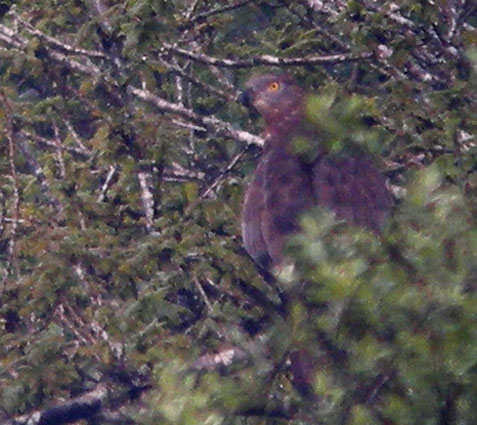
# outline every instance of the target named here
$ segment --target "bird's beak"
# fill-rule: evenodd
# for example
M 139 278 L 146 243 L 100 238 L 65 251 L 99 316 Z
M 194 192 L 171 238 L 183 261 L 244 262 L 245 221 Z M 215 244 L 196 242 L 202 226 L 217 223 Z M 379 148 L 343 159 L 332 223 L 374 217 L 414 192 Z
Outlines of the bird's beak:
M 245 90 L 239 95 L 238 100 L 239 104 L 240 103 L 244 106 L 248 108 L 250 108 L 252 105 L 252 90 L 253 89 L 249 88 Z

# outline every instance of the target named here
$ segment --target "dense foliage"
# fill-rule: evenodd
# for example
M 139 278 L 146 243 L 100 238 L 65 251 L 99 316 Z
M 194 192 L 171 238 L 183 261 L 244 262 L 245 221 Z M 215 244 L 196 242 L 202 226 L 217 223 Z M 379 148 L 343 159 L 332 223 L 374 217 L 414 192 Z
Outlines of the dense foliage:
M 370 1 L 246 0 L 233 2 L 201 0 L 127 0 L 0 2 L 0 131 L 0 422 L 25 423 L 35 410 L 34 423 L 62 423 L 86 417 L 91 423 L 192 424 L 324 423 L 330 424 L 471 424 L 477 421 L 473 403 L 477 396 L 476 260 L 477 244 L 476 74 L 477 68 L 477 6 L 470 0 L 379 2 Z M 272 286 L 263 280 L 242 248 L 239 221 L 242 195 L 260 150 L 260 122 L 234 100 L 251 73 L 285 69 L 317 94 L 309 98 L 308 113 L 329 149 L 345 150 L 357 145 L 375 154 L 397 199 L 395 210 L 381 236 L 337 222 L 329 212 L 317 209 L 302 218 L 303 232 L 290 240 L 290 254 L 297 263 Z M 301 373 L 309 388 L 300 391 L 295 381 Z M 292 361 L 304 352 L 311 353 L 302 363 Z

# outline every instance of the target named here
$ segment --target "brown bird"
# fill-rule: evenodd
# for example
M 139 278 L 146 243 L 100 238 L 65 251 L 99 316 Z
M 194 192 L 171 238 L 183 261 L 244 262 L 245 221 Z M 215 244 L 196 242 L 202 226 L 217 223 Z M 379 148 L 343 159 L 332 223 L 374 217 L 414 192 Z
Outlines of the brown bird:
M 320 136 L 307 120 L 305 111 L 307 95 L 289 75 L 268 74 L 252 77 L 246 84 L 246 89 L 239 99 L 245 106 L 254 108 L 266 122 L 266 141 L 263 153 L 256 169 L 254 177 L 245 194 L 242 221 L 242 233 L 246 250 L 261 269 L 270 271 L 284 264 L 285 256 L 284 249 L 287 238 L 299 230 L 299 218 L 302 213 L 314 206 L 321 206 L 334 211 L 337 217 L 355 225 L 364 226 L 378 233 L 392 206 L 392 197 L 386 186 L 384 177 L 369 158 L 360 154 L 333 155 L 326 152 L 325 148 L 320 146 Z M 293 145 L 296 138 L 305 138 L 317 147 L 314 159 L 310 160 L 296 153 Z

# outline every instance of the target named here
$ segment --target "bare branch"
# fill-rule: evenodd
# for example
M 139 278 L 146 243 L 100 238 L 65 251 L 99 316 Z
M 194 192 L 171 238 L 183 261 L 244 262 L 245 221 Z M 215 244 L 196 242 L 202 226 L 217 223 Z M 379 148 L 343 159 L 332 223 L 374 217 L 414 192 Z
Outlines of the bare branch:
M 205 132 L 206 130 L 206 128 L 198 126 L 192 123 L 188 122 L 178 119 L 172 119 L 171 122 L 178 127 L 183 128 L 190 130 L 197 131 Z
M 100 385 L 91 391 L 60 405 L 41 411 L 37 411 L 30 414 L 15 418 L 5 425 L 57 425 L 71 423 L 83 419 L 88 419 L 93 417 L 100 412 L 103 402 L 107 395 L 107 391 L 104 385 Z
M 129 91 L 137 97 L 152 104 L 160 110 L 166 112 L 178 115 L 191 121 L 196 124 L 205 128 L 220 136 L 228 137 L 249 144 L 255 144 L 263 147 L 264 141 L 262 138 L 247 132 L 235 128 L 231 125 L 213 116 L 203 116 L 198 114 L 193 111 L 175 103 L 172 103 L 162 98 L 157 96 L 150 92 L 133 86 L 129 86 Z
M 6 26 L 4 25 L 0 25 L 0 40 L 1 40 L 12 46 L 18 48 L 16 49 L 21 49 L 25 47 L 26 43 L 26 41 L 22 39 L 18 39 L 15 32 Z
M 375 55 L 369 52 L 358 54 L 347 53 L 331 55 L 311 55 L 303 57 L 280 57 L 269 55 L 264 55 L 256 56 L 250 59 L 242 59 L 234 60 L 214 57 L 201 53 L 196 53 L 165 43 L 164 48 L 165 50 L 200 63 L 219 67 L 238 68 L 243 68 L 254 67 L 259 65 L 276 66 L 300 66 L 315 65 L 332 64 L 357 61 L 371 59 Z
M 217 353 L 210 354 L 206 354 L 202 356 L 193 363 L 191 367 L 192 370 L 206 370 L 210 371 L 218 369 L 225 366 L 226 367 L 238 361 L 246 359 L 247 355 L 245 351 L 237 347 L 225 347 Z
M 25 27 L 28 32 L 39 37 L 41 39 L 47 42 L 50 46 L 61 49 L 65 52 L 78 55 L 83 55 L 92 57 L 107 58 L 107 55 L 100 51 L 96 51 L 78 48 L 72 46 L 55 38 L 50 36 L 39 30 L 32 25 L 28 22 L 22 19 L 17 13 L 13 13 L 13 15 L 18 21 L 21 24 Z
M 193 170 L 189 170 L 184 168 L 179 164 L 175 162 L 172 162 L 171 166 L 165 168 L 163 176 L 166 180 L 173 181 L 195 181 L 199 180 L 200 181 L 204 180 L 205 176 L 204 172 L 198 172 Z
M 100 77 L 104 79 L 109 82 L 113 83 L 113 81 L 108 81 L 109 79 L 107 75 L 102 75 L 104 74 L 103 70 L 90 62 L 85 61 L 85 63 L 76 61 L 72 59 L 68 56 L 48 48 L 48 52 L 52 58 L 63 64 L 68 66 L 72 69 L 90 75 L 100 78 Z

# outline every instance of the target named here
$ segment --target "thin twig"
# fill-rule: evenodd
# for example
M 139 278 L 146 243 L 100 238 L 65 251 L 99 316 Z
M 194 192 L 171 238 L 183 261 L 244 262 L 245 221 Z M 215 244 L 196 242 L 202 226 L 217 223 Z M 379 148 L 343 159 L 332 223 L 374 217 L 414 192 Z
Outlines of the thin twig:
M 63 154 L 64 149 L 60 138 L 59 133 L 58 127 L 54 121 L 53 121 L 52 125 L 54 132 L 54 142 L 56 146 L 56 154 L 59 166 L 60 174 L 60 176 L 63 180 L 66 176 L 66 169 Z
M 80 262 L 73 267 L 74 272 L 79 279 L 85 291 L 92 303 L 98 306 L 103 306 L 103 301 L 102 297 L 100 293 L 95 286 L 90 284 L 90 283 L 86 278 L 86 273 Z
M 231 161 L 227 166 L 206 189 L 202 194 L 185 209 L 184 214 L 187 217 L 191 211 L 216 188 L 219 184 L 225 177 L 235 166 L 240 160 L 247 151 L 248 150 L 248 146 L 237 154 Z
M 57 214 L 60 214 L 64 209 L 60 201 L 53 194 L 49 183 L 44 173 L 42 168 L 38 162 L 35 155 L 31 150 L 28 144 L 27 140 L 24 140 L 24 136 L 22 132 L 17 133 L 17 141 L 16 145 L 23 155 L 27 163 L 40 186 L 41 191 L 48 200 L 49 203 Z
M 90 335 L 84 335 L 78 330 L 82 327 L 78 327 L 66 314 L 66 309 L 63 303 L 59 303 L 54 312 L 54 316 L 60 321 L 62 325 L 70 329 L 70 330 L 75 336 L 77 341 L 82 344 L 86 346 L 90 345 L 95 342 L 89 339 Z M 99 360 L 99 356 L 95 355 L 96 360 Z
M 163 58 L 159 57 L 158 60 L 161 66 L 165 66 L 169 70 L 174 73 L 182 77 L 196 86 L 209 93 L 230 101 L 234 100 L 234 94 L 231 94 L 225 91 L 205 83 L 181 69 L 177 64 L 173 64 L 169 61 L 164 60 Z M 154 65 L 154 61 L 149 61 L 150 65 Z
M 87 3 L 94 9 L 96 13 L 95 17 L 99 18 L 98 21 L 99 25 L 101 25 L 107 32 L 111 32 L 112 28 L 108 18 L 107 19 L 106 11 L 107 13 L 107 8 L 103 3 L 101 0 L 88 0 Z
M 58 147 L 56 143 L 52 140 L 39 136 L 35 133 L 31 133 L 25 130 L 21 130 L 17 133 L 26 139 L 29 139 L 41 145 L 49 147 L 55 149 L 59 148 L 66 151 L 72 154 L 78 155 L 82 157 L 88 156 L 92 153 L 86 149 L 86 151 L 82 148 L 78 148 L 61 145 L 62 146 Z
M 69 120 L 64 119 L 64 123 L 70 133 L 77 144 L 81 152 L 86 155 L 91 155 L 91 151 L 82 143 L 81 139 L 75 130 L 73 126 L 69 121 Z
M 180 119 L 172 119 L 171 122 L 178 127 L 183 128 L 190 130 L 202 132 L 206 132 L 206 128 L 199 126 L 196 125 L 192 123 L 184 121 Z
M 237 154 L 230 162 L 227 166 L 221 173 L 212 183 L 201 195 L 200 197 L 203 199 L 209 196 L 209 195 L 218 185 L 225 177 L 236 165 L 248 150 L 248 145 L 247 147 Z
M 203 181 L 205 177 L 205 173 L 204 172 L 186 169 L 176 162 L 172 162 L 170 166 L 165 168 L 163 174 L 164 178 L 169 179 L 172 181 Z
M 189 28 L 196 23 L 200 23 L 204 21 L 208 18 L 212 16 L 228 12 L 242 7 L 256 0 L 243 0 L 232 4 L 225 6 L 209 10 L 198 14 L 189 19 L 186 23 L 181 26 L 182 29 L 186 29 Z
M 213 311 L 213 307 L 202 285 L 198 279 L 194 277 L 193 281 L 202 297 L 206 305 L 209 312 L 211 312 Z
M 153 228 L 154 210 L 155 201 L 151 189 L 151 177 L 149 173 L 143 172 L 142 171 L 138 173 L 138 179 L 140 184 L 141 192 L 141 199 L 144 211 L 145 218 L 146 222 L 146 228 L 148 232 L 152 232 Z
M 192 2 L 191 4 L 185 12 L 184 15 L 187 20 L 190 19 L 190 18 L 195 11 L 197 7 L 200 0 L 192 0 Z
M 104 183 L 103 184 L 100 191 L 100 194 L 98 195 L 97 202 L 101 202 L 103 201 L 110 186 L 112 179 L 115 174 L 117 170 L 117 167 L 111 165 L 110 167 Z

